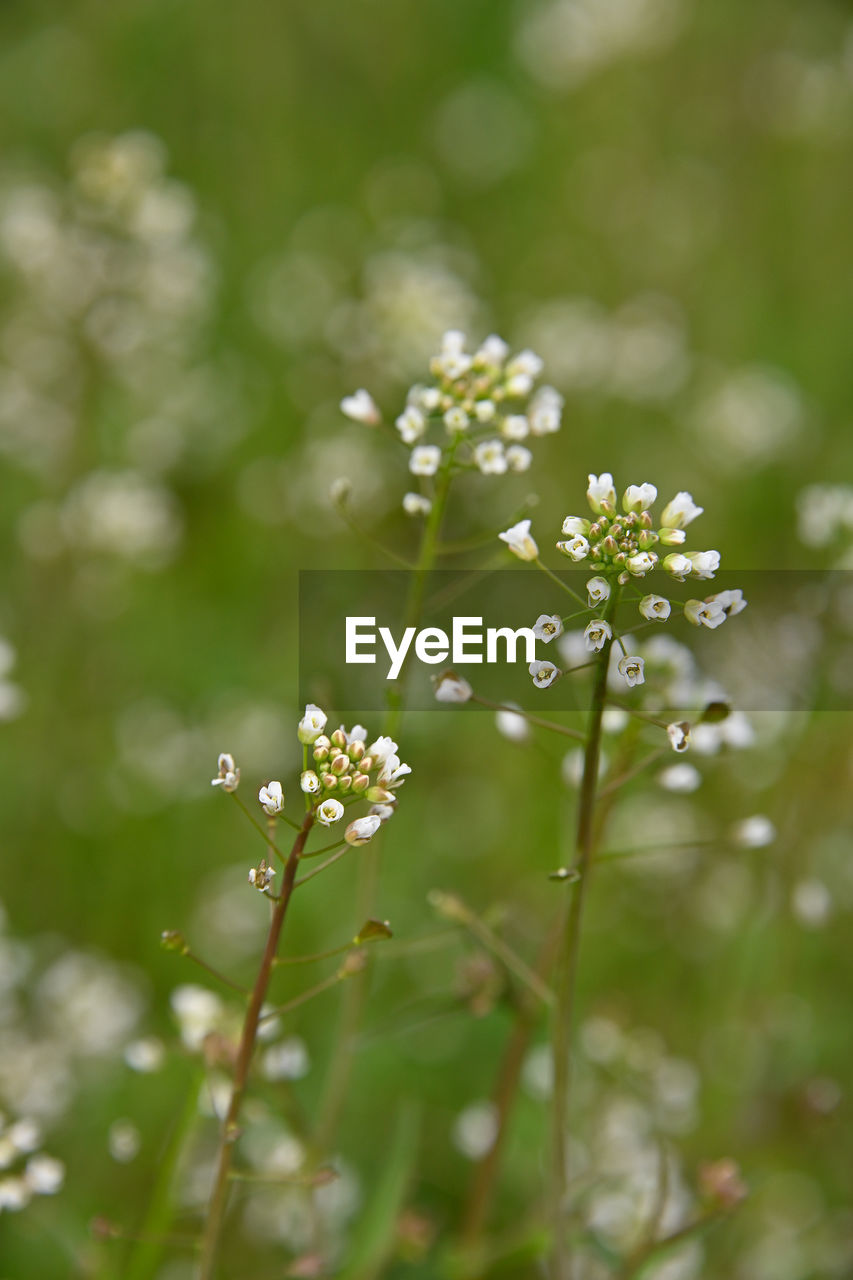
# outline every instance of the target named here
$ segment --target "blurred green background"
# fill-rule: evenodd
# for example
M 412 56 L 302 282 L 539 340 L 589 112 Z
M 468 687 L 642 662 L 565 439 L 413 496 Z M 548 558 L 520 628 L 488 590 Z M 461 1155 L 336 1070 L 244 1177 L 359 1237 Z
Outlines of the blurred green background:
M 247 794 L 272 775 L 296 790 L 296 571 L 374 566 L 377 554 L 346 530 L 326 499 L 331 480 L 349 475 L 358 518 L 392 546 L 413 549 L 417 532 L 400 511 L 406 464 L 380 438 L 340 417 L 340 396 L 367 385 L 392 420 L 446 327 L 535 348 L 567 401 L 562 432 L 541 442 L 528 475 L 461 485 L 450 512 L 450 537 L 500 528 L 531 491 L 544 547 L 564 515 L 581 509 L 588 470 L 692 492 L 705 509 L 701 538 L 736 569 L 828 564 L 840 548 L 808 549 L 797 537 L 797 499 L 805 485 L 853 478 L 850 335 L 853 13 L 846 2 L 594 0 L 195 4 L 185 0 L 60 4 L 7 2 L 0 11 L 0 456 L 3 471 L 0 711 L 3 889 L 0 1109 L 40 1116 L 47 1146 L 68 1168 L 64 1191 L 18 1214 L 0 1212 L 2 1277 L 126 1276 L 132 1249 L 89 1239 L 94 1214 L 139 1229 L 170 1131 L 198 1080 L 191 1056 L 176 1053 L 158 1074 L 133 1073 L 122 1049 L 142 1033 L 175 1042 L 169 992 L 204 975 L 157 945 L 161 929 L 179 927 L 216 963 L 248 978 L 266 911 L 245 886 L 245 870 L 262 850 L 235 808 L 208 787 L 218 750 L 236 753 Z M 637 788 L 627 798 L 627 828 L 721 839 L 699 857 L 603 868 L 592 899 L 582 981 L 589 1116 L 625 1098 L 682 1097 L 660 1128 L 680 1150 L 686 1186 L 702 1160 L 735 1156 L 753 1193 L 737 1217 L 654 1277 L 820 1280 L 853 1273 L 850 1149 L 849 915 L 853 902 L 849 717 L 756 716 L 754 746 L 699 760 L 705 783 L 694 796 Z M 443 1275 L 477 1149 L 478 1104 L 489 1096 L 511 1017 L 506 975 L 465 935 L 409 955 L 404 944 L 445 930 L 426 901 L 432 888 L 456 891 L 480 912 L 510 903 L 499 927 L 531 961 L 561 891 L 545 875 L 567 858 L 575 792 L 562 780 L 559 742 L 504 743 L 488 714 L 417 713 L 401 729 L 401 755 L 414 767 L 384 846 L 377 908 L 396 934 L 375 966 L 350 1101 L 337 1144 L 347 1175 L 327 1216 L 342 1237 L 366 1217 L 404 1100 L 418 1099 L 424 1114 L 388 1275 Z M 494 1226 L 513 1246 L 543 1194 L 547 1123 L 541 1055 L 531 1057 L 505 1155 Z M 339 993 L 309 1003 L 281 1033 L 303 1038 L 311 1063 L 304 1078 L 264 1085 L 262 1122 L 305 1141 L 335 1049 Z M 355 861 L 315 881 L 287 926 L 293 950 L 317 951 L 354 933 Z M 234 1228 L 229 1275 L 280 1276 L 308 1247 L 282 1209 L 246 1206 L 249 1255 Z M 738 852 L 724 839 L 731 822 L 766 813 L 779 835 L 770 847 Z M 190 1273 L 178 1260 L 143 1259 L 136 1274 L 179 1280 Z M 494 1274 L 537 1275 L 525 1252 Z

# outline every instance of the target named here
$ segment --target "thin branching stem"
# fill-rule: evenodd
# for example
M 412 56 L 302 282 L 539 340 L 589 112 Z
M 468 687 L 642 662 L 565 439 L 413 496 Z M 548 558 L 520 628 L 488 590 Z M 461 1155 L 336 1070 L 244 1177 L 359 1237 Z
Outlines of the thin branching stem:
M 522 717 L 530 723 L 547 730 L 582 742 L 586 742 L 586 735 L 582 732 L 541 717 L 537 716 L 522 709 L 501 703 L 494 702 L 480 695 L 472 694 L 470 700 L 492 710 L 507 712 Z
M 214 1181 L 203 1233 L 198 1274 L 198 1280 L 212 1280 L 215 1271 L 220 1239 L 228 1201 L 229 1179 L 234 1147 L 240 1131 L 240 1116 L 263 1007 L 283 926 L 295 884 L 297 868 L 313 822 L 313 814 L 308 812 L 295 839 L 286 863 L 281 894 L 273 910 L 266 943 L 244 1021 L 234 1069 L 230 1102 L 221 1131 Z

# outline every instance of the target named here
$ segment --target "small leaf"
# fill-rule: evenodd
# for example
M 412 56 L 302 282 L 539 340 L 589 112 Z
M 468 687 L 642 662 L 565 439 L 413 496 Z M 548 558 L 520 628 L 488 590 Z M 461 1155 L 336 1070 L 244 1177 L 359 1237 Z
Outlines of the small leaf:
M 393 934 L 388 921 L 381 921 L 374 919 L 369 919 L 364 923 L 354 939 L 355 945 L 362 945 L 373 941 L 393 938 Z

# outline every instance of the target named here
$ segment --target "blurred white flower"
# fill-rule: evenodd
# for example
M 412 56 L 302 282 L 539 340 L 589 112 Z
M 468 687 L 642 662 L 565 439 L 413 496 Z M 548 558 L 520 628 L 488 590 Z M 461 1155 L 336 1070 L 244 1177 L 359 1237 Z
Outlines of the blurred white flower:
M 690 725 L 686 722 L 675 722 L 668 724 L 666 731 L 673 750 L 680 753 L 688 750 L 689 745 Z
M 701 784 L 701 774 L 693 765 L 685 762 L 671 765 L 665 768 L 658 774 L 657 779 L 661 787 L 668 791 L 678 794 L 689 794 L 698 789 Z
M 520 743 L 528 740 L 531 732 L 528 720 L 514 704 L 507 704 L 507 708 L 500 710 L 496 713 L 496 726 L 501 735 L 511 741 Z
M 754 815 L 737 822 L 731 830 L 731 838 L 733 842 L 743 848 L 761 848 L 773 843 L 777 835 L 776 829 L 770 819 L 764 815 Z
M 441 451 L 439 447 L 434 445 L 416 446 L 412 451 L 409 462 L 409 469 L 412 474 L 424 476 L 431 476 L 436 473 L 441 461 Z
M 798 881 L 793 888 L 791 898 L 792 911 L 799 922 L 809 928 L 821 928 L 828 920 L 832 911 L 832 898 L 828 887 L 819 879 L 813 877 Z
M 435 697 L 437 701 L 455 703 L 465 702 L 471 698 L 473 691 L 470 684 L 463 678 L 449 671 L 438 676 L 435 683 Z
M 528 470 L 532 461 L 532 454 L 529 449 L 519 444 L 512 444 L 506 449 L 505 454 L 506 459 L 509 470 L 518 473 L 524 472 Z
M 344 415 L 354 421 L 375 427 L 381 420 L 381 414 L 375 402 L 369 392 L 364 389 L 359 389 L 352 395 L 345 397 L 340 403 L 340 407 Z
M 473 456 L 475 464 L 483 475 L 504 475 L 508 469 L 508 463 L 502 442 L 497 439 L 482 442 L 475 447 Z
M 420 494 L 413 492 L 407 492 L 404 496 L 402 503 L 404 512 L 408 515 L 414 517 L 423 517 L 428 516 L 432 508 L 432 503 L 430 499 Z
M 404 443 L 410 446 L 414 445 L 426 430 L 426 419 L 420 409 L 410 403 L 401 415 L 397 417 L 395 425 Z
M 486 1101 L 470 1104 L 457 1116 L 453 1126 L 453 1142 L 455 1147 L 470 1160 L 481 1160 L 492 1147 L 497 1136 L 498 1126 L 497 1112 L 493 1103 Z

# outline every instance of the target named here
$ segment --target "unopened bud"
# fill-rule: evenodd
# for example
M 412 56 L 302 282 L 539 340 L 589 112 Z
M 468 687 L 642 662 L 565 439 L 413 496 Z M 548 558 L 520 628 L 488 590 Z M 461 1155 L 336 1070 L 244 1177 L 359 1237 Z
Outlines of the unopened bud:
M 339 754 L 332 762 L 330 768 L 333 775 L 340 776 L 348 772 L 350 768 L 350 762 L 347 756 L 343 754 Z
M 181 931 L 177 930 L 163 930 L 160 936 L 161 945 L 164 950 L 180 952 L 184 953 L 188 950 L 188 946 L 185 937 Z
M 365 773 L 355 773 L 352 778 L 352 790 L 356 793 L 362 793 L 369 785 L 370 779 Z
M 342 749 L 347 746 L 346 734 L 343 729 L 339 728 L 332 733 L 331 738 L 331 743 Z
M 352 784 L 352 776 L 348 774 L 340 778 L 338 785 L 338 792 L 345 794 L 351 790 Z
M 321 780 L 325 789 L 330 790 L 336 789 L 338 784 L 338 779 L 332 773 L 326 773 L 322 775 Z
M 393 793 L 378 785 L 375 785 L 368 788 L 365 794 L 367 799 L 372 803 L 391 803 L 395 798 Z

